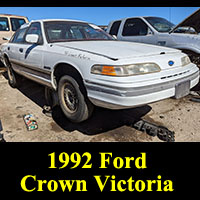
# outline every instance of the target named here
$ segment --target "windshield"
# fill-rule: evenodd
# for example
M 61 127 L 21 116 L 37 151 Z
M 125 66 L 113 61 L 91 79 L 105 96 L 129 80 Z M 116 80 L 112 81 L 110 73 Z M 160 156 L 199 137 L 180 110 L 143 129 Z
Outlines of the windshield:
M 60 21 L 52 21 L 48 22 L 44 22 L 44 26 L 47 39 L 48 42 L 56 42 L 75 41 L 79 41 L 98 40 L 113 40 L 113 38 L 108 34 L 104 31 L 98 27 L 94 25 L 85 23 L 78 22 Z
M 146 20 L 159 32 L 168 32 L 172 30 L 175 26 L 175 25 L 163 18 L 155 17 L 145 17 Z

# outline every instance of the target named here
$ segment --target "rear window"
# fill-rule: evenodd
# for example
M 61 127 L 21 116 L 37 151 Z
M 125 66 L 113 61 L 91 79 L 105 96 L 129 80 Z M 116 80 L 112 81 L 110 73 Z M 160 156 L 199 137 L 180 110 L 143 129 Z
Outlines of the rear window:
M 9 31 L 9 27 L 8 20 L 6 17 L 0 17 L 0 31 Z
M 110 30 L 109 34 L 112 35 L 113 35 L 117 36 L 121 22 L 122 21 L 117 21 L 115 22 L 114 22 Z
M 25 22 L 26 24 L 25 19 L 21 18 L 10 18 L 11 21 L 12 31 L 15 31 L 19 29 L 21 25 L 23 25 Z

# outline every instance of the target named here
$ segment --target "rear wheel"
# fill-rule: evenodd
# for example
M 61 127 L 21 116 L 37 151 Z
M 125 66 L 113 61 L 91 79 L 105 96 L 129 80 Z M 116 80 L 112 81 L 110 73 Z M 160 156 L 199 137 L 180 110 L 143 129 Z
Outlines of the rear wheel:
M 87 97 L 81 90 L 77 81 L 73 78 L 70 76 L 66 75 L 62 77 L 61 76 L 58 87 L 58 93 L 59 103 L 61 107 L 62 110 L 67 118 L 71 121 L 77 123 L 87 120 L 91 115 L 93 111 L 93 106 L 92 104 Z
M 9 66 L 7 65 L 8 80 L 9 85 L 13 88 L 15 88 L 19 87 L 21 80 L 21 76 L 19 75 L 15 72 L 14 71 L 11 66 L 10 64 Z

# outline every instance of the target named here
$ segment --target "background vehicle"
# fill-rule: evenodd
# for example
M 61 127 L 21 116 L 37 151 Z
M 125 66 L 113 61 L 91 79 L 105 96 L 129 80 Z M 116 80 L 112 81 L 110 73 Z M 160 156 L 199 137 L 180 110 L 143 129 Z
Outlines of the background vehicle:
M 28 21 L 27 17 L 14 15 L 6 14 L 0 14 L 0 45 L 8 41 L 16 31 L 21 25 L 28 22 Z M 0 67 L 3 67 L 3 64 L 0 60 Z
M 188 54 L 192 62 L 196 64 L 200 65 L 200 27 L 199 23 L 200 19 L 200 9 L 194 13 L 178 25 L 176 26 L 170 22 L 165 19 L 158 17 L 137 17 L 127 18 L 110 22 L 107 31 L 110 34 L 116 36 L 118 40 L 139 42 L 141 43 L 145 43 L 163 46 L 170 47 L 182 50 L 183 52 Z
M 13 87 L 17 87 L 20 83 L 21 79 L 21 75 L 46 86 L 53 90 L 57 97 L 61 108 L 66 117 L 73 122 L 81 122 L 88 119 L 92 114 L 94 105 L 110 109 L 124 109 L 136 107 L 171 97 L 180 98 L 189 94 L 190 88 L 194 87 L 199 81 L 199 69 L 190 60 L 187 55 L 178 50 L 169 48 L 137 43 L 117 41 L 104 31 L 95 25 L 80 21 L 51 19 L 53 20 L 37 20 L 21 26 L 9 42 L 2 45 L 3 60 L 8 69 L 8 74 L 9 84 Z
M 10 39 L 15 32 L 18 28 L 25 23 L 29 22 L 28 21 L 27 17 L 14 15 L 4 14 L 0 14 L 0 46 L 3 42 L 4 44 L 6 41 L 6 40 L 2 38 L 5 38 Z
M 108 26 L 106 25 L 99 25 L 99 26 L 102 30 L 106 31 Z

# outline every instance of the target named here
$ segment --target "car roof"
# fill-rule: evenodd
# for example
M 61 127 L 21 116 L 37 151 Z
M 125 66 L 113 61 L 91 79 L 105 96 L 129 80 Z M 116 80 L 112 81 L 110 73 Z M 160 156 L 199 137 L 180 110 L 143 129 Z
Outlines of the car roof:
M 56 21 L 60 21 L 73 22 L 87 23 L 88 25 L 88 22 L 83 21 L 79 20 L 65 19 L 41 19 L 37 20 L 32 20 L 29 22 L 22 25 L 21 25 L 20 29 L 22 29 L 30 26 L 31 23 L 36 22 L 51 22 L 52 20 L 52 22 Z M 91 24 L 90 22 L 89 24 Z
M 34 22 L 49 22 L 53 21 L 51 22 L 56 21 L 62 21 L 71 22 L 75 22 L 88 23 L 88 22 L 83 21 L 79 20 L 69 19 L 42 19 L 38 20 L 33 20 L 29 23 Z
M 0 17 L 14 17 L 27 18 L 26 16 L 15 15 L 9 14 L 1 14 L 0 12 Z
M 120 21 L 133 18 L 142 18 L 140 19 L 145 18 L 153 17 L 156 18 L 162 18 L 164 17 L 154 16 L 133 16 L 131 17 L 127 17 L 116 20 L 111 21 L 111 22 Z

